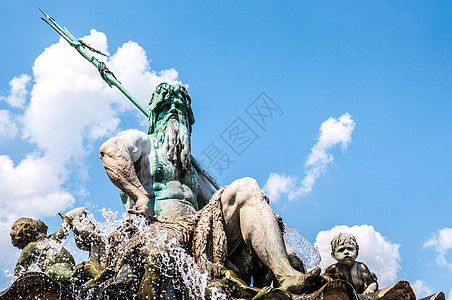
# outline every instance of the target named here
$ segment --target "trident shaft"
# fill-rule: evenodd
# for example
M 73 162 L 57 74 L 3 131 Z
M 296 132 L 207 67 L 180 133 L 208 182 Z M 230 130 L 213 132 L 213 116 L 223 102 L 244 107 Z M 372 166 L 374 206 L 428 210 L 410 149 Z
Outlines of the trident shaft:
M 120 82 L 115 76 L 106 66 L 104 62 L 100 61 L 86 50 L 87 49 L 104 56 L 108 56 L 107 55 L 93 48 L 80 39 L 78 40 L 70 33 L 66 27 L 62 27 L 57 24 L 55 20 L 40 9 L 40 11 L 44 14 L 45 18 L 40 18 L 44 21 L 58 33 L 87 60 L 93 64 L 98 70 L 102 79 L 111 87 L 115 86 L 149 119 L 150 114 L 149 110 L 140 103 Z M 216 189 L 220 189 L 221 187 L 216 181 L 201 165 L 192 155 L 191 157 L 192 163 L 194 167 L 208 179 L 208 180 Z

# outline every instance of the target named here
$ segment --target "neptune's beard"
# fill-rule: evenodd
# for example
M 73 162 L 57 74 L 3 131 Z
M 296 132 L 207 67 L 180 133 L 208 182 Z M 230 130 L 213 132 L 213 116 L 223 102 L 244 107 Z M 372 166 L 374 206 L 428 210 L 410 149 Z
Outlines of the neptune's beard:
M 156 148 L 167 154 L 167 158 L 173 165 L 175 172 L 182 175 L 191 168 L 191 157 L 190 136 L 188 128 L 184 119 L 180 121 L 175 117 L 171 117 L 163 122 L 163 127 L 161 130 L 157 130 L 157 143 Z

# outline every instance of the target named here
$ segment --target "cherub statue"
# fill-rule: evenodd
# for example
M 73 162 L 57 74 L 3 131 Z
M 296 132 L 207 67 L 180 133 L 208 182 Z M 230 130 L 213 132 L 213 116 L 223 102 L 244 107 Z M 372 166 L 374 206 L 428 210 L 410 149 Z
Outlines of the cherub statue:
M 369 271 L 368 267 L 363 263 L 355 261 L 358 255 L 359 247 L 355 237 L 349 233 L 340 233 L 335 236 L 331 242 L 332 256 L 337 262 L 336 264 L 329 266 L 326 270 L 324 275 L 331 279 L 336 280 L 340 279 L 347 282 L 352 285 L 358 294 L 367 295 L 376 292 L 378 288 L 377 278 L 375 274 Z
M 11 238 L 11 243 L 16 247 L 23 250 L 16 264 L 14 275 L 17 278 L 27 272 L 33 265 L 37 265 L 40 269 L 50 277 L 59 281 L 67 281 L 71 279 L 75 262 L 71 254 L 64 248 L 62 243 L 70 233 L 70 219 L 67 215 L 59 214 L 62 219 L 62 224 L 56 232 L 48 236 L 47 235 L 48 228 L 43 221 L 30 218 L 19 218 L 12 226 L 10 234 Z
M 74 278 L 85 277 L 85 280 L 96 277 L 102 270 L 99 264 L 99 259 L 103 252 L 105 245 L 101 237 L 100 233 L 96 230 L 95 225 L 86 218 L 86 208 L 81 207 L 72 210 L 65 214 L 58 213 L 62 219 L 62 224 L 56 232 L 48 236 L 47 233 L 48 228 L 43 221 L 30 218 L 19 218 L 12 226 L 10 234 L 13 246 L 23 250 L 16 264 L 14 276 L 17 278 L 30 270 L 31 266 L 36 265 L 43 272 L 50 277 L 61 282 L 68 282 Z M 76 243 L 79 248 L 90 252 L 90 257 L 87 262 L 83 262 L 75 267 L 75 262 L 73 257 L 63 246 L 63 242 L 68 236 L 71 230 L 73 230 Z

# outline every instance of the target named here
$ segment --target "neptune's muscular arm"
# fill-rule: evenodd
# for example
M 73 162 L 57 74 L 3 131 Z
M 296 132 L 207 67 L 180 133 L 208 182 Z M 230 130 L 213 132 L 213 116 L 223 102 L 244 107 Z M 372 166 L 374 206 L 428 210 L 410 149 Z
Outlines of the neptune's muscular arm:
M 147 190 L 143 185 L 142 180 L 152 180 L 147 157 L 152 150 L 152 144 L 148 135 L 137 130 L 128 130 L 119 135 L 108 140 L 100 147 L 100 156 L 108 176 L 113 183 L 135 201 L 136 205 L 129 212 L 143 215 L 148 218 L 149 212 L 149 200 L 152 196 L 152 183 Z M 147 178 L 139 178 L 136 167 L 140 168 L 142 174 L 147 173 Z M 145 169 L 149 170 L 148 173 Z

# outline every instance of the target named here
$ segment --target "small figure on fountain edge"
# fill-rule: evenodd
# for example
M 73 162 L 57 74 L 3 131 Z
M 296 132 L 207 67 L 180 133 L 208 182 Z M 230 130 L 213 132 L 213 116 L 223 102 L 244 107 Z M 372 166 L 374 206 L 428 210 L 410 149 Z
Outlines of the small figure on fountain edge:
M 360 294 L 367 295 L 376 292 L 378 289 L 377 276 L 369 270 L 369 269 L 364 263 L 355 261 L 358 255 L 359 247 L 355 237 L 349 233 L 340 233 L 335 236 L 331 242 L 331 255 L 337 262 L 336 264 L 329 266 L 326 270 L 324 275 L 331 279 L 335 280 L 339 279 L 347 282 L 352 285 L 357 293 Z

